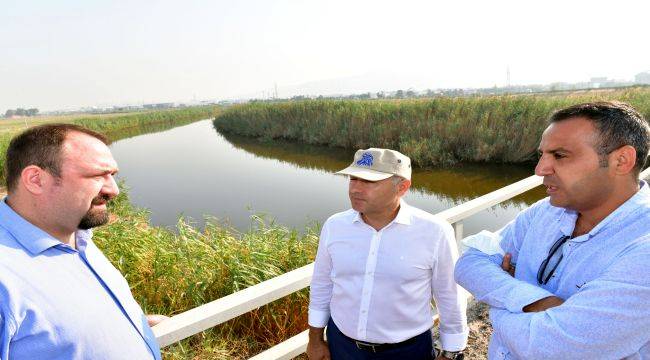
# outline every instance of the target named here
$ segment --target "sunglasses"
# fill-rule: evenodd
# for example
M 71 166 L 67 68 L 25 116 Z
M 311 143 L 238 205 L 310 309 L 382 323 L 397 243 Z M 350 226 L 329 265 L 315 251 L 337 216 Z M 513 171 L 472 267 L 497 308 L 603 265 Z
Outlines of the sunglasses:
M 556 269 L 560 263 L 563 257 L 561 250 L 557 256 L 556 254 L 562 247 L 571 237 L 565 235 L 555 241 L 555 242 L 550 249 L 548 255 L 541 265 L 538 271 L 537 276 L 537 280 L 540 285 L 546 285 L 550 279 L 553 275 Z

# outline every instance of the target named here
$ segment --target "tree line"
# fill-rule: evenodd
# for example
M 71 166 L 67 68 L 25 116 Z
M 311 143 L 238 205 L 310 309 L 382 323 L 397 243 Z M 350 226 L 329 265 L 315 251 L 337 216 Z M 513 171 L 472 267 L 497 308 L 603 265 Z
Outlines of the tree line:
M 4 117 L 9 118 L 15 116 L 36 116 L 39 112 L 40 111 L 36 108 L 25 109 L 21 108 L 17 108 L 16 110 L 10 109 L 6 111 Z

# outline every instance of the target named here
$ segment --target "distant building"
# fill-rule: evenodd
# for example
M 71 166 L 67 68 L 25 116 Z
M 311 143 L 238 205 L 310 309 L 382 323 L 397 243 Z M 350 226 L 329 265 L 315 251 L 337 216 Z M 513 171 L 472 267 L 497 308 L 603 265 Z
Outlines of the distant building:
M 118 112 L 135 111 L 139 110 L 142 108 L 139 106 L 113 106 L 112 111 Z
M 155 104 L 145 104 L 144 103 L 143 108 L 148 109 L 161 109 L 172 108 L 174 107 L 174 103 L 157 103 Z
M 649 84 L 650 86 L 650 72 L 644 72 L 637 74 L 635 77 L 635 83 L 642 84 Z
M 590 87 L 593 88 L 599 88 L 605 86 L 609 82 L 607 78 L 608 77 L 592 77 L 590 80 Z

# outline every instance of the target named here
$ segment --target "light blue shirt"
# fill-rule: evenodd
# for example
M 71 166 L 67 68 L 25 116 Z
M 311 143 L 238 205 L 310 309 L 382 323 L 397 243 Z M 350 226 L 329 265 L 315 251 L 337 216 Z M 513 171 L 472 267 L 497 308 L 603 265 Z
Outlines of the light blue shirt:
M 80 230 L 76 233 L 77 250 L 57 240 L 25 220 L 11 209 L 4 201 L 0 201 L 0 360 L 43 359 L 160 359 L 159 347 L 142 311 L 133 298 L 126 280 L 106 258 L 91 240 L 92 232 Z
M 477 299 L 491 305 L 490 316 L 494 330 L 489 348 L 489 359 L 650 359 L 650 190 L 647 183 L 642 181 L 640 190 L 588 233 L 570 240 L 562 247 L 563 257 L 553 276 L 546 285 L 538 285 L 537 272 L 553 243 L 562 236 L 573 234 L 577 212 L 551 206 L 548 198 L 540 201 L 518 215 L 516 219 L 501 230 L 501 248 L 512 254 L 517 266 L 514 278 L 501 269 L 502 255 L 487 255 L 471 248 L 457 262 L 455 274 L 456 281 L 472 293 Z M 548 296 L 557 296 L 565 300 L 564 304 L 542 312 L 530 313 L 521 312 L 524 306 Z

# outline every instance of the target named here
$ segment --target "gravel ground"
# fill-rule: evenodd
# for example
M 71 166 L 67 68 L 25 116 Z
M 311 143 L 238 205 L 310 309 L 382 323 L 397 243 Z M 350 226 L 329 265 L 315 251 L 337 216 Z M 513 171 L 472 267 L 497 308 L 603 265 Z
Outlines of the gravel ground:
M 470 332 L 467 347 L 465 351 L 465 359 L 472 360 L 486 360 L 489 340 L 492 332 L 492 328 L 489 320 L 488 307 L 487 305 L 474 301 L 470 301 L 467 312 L 468 318 L 468 325 Z M 434 337 L 438 336 L 437 331 L 437 327 L 435 327 L 436 331 Z
M 488 310 L 489 308 L 485 303 L 471 302 L 467 312 L 468 316 L 468 324 L 470 331 L 467 349 L 465 350 L 465 359 L 487 359 L 487 353 L 489 340 L 492 333 L 492 327 L 489 320 Z

